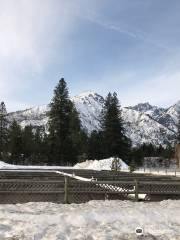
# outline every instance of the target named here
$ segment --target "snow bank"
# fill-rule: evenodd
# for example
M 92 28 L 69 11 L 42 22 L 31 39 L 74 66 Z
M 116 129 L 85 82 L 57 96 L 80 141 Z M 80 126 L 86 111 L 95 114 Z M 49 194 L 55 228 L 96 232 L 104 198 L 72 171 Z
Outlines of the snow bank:
M 13 165 L 8 164 L 2 161 L 0 161 L 0 169 L 13 167 Z
M 74 204 L 68 205 L 48 203 L 31 203 L 12 205 L 0 205 L 0 214 L 1 218 L 0 229 L 0 239 L 17 240 L 103 240 L 115 239 L 123 240 L 134 240 L 138 239 L 135 233 L 135 229 L 139 227 L 143 228 L 145 236 L 140 239 L 153 240 L 180 240 L 180 201 L 175 201 L 169 200 L 167 201 L 152 203 L 145 203 L 141 202 L 137 203 L 128 201 L 92 201 L 88 203 L 78 205 Z
M 61 169 L 68 168 L 73 169 L 71 168 L 79 169 L 83 169 L 102 170 L 111 170 L 113 160 L 115 159 L 111 157 L 111 158 L 99 160 L 87 160 L 84 162 L 76 164 L 74 167 L 60 166 L 32 166 L 18 165 L 8 164 L 2 161 L 0 161 L 0 169 L 17 169 L 21 170 L 26 169 L 37 169 L 42 170 Z M 118 159 L 118 164 L 120 164 L 121 168 L 121 170 L 128 170 L 129 166 L 120 159 Z
M 32 170 L 30 169 L 34 170 L 33 169 L 45 170 L 58 169 L 56 170 L 61 169 L 65 169 L 65 168 L 69 169 L 73 169 L 73 167 L 61 166 L 38 166 L 32 165 L 34 166 L 26 165 L 15 165 L 6 163 L 2 161 L 0 161 L 0 169 L 17 169 L 21 170 L 26 169 Z
M 74 166 L 74 168 L 79 169 L 84 169 L 101 170 L 111 170 L 112 164 L 112 163 L 114 159 L 112 156 L 111 158 L 100 160 L 86 160 L 85 162 L 79 163 Z M 121 170 L 128 170 L 129 166 L 120 159 L 118 159 L 118 163 L 119 162 L 121 166 Z

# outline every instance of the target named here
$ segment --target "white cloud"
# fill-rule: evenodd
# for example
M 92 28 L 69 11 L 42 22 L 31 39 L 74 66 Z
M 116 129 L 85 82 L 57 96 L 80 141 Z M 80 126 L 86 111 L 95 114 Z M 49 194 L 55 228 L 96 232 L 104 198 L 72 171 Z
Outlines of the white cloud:
M 171 50 L 161 42 L 156 41 L 146 34 L 141 32 L 120 27 L 115 24 L 102 21 L 100 12 L 107 1 L 103 0 L 25 0 L 0 0 L 0 100 L 6 101 L 10 110 L 27 107 L 28 103 L 24 102 L 21 98 L 14 97 L 15 93 L 28 92 L 32 80 L 36 85 L 36 76 L 42 73 L 54 58 L 58 54 L 63 54 L 60 52 L 57 53 L 57 47 L 62 50 L 67 48 L 71 34 L 76 28 L 80 21 L 85 18 L 95 22 L 105 28 L 125 34 L 135 39 L 146 41 L 166 50 Z M 138 79 L 138 74 L 133 72 L 123 73 L 116 72 L 106 73 L 98 80 L 95 75 L 93 80 L 94 88 L 98 89 L 104 88 L 104 94 L 106 89 L 117 90 L 120 94 L 123 104 L 132 104 L 133 102 L 148 101 L 159 104 L 164 103 L 172 103 L 179 95 L 180 83 L 179 79 L 180 75 L 178 71 L 172 71 L 165 74 L 158 74 L 156 78 L 149 77 L 139 84 L 136 83 L 135 79 Z M 128 91 L 122 93 L 121 86 L 122 83 L 128 86 Z M 87 78 L 85 88 L 92 88 L 90 75 L 89 82 Z M 62 56 L 62 63 L 63 61 L 66 56 Z
M 0 0 L 0 100 L 8 99 L 11 104 L 10 109 L 17 104 L 12 104 L 15 100 L 19 104 L 20 100 L 14 99 L 13 94 L 19 92 L 20 95 L 24 91 L 28 94 L 28 89 L 32 82 L 36 83 L 36 77 L 43 74 L 48 65 L 56 59 L 57 55 L 61 55 L 61 60 L 63 64 L 67 56 L 63 56 L 64 49 L 68 48 L 70 35 L 74 30 L 80 19 L 81 14 L 86 14 L 87 9 L 92 9 L 94 10 L 102 5 L 103 1 L 95 2 L 97 1 L 79 0 L 28 0 Z M 61 66 L 61 61 L 57 63 Z
M 130 83 L 124 92 L 120 88 L 119 91 L 119 95 L 122 100 L 123 105 L 133 105 L 142 102 L 148 102 L 155 105 L 164 107 L 168 107 L 174 104 L 175 104 L 176 101 L 180 100 L 179 92 L 180 88 L 180 72 L 172 73 L 165 73 L 151 78 L 148 78 L 142 81 L 136 81 L 137 78 L 133 79 L 131 85 Z
M 27 91 L 30 84 L 32 84 L 34 75 L 41 74 L 55 56 L 57 54 L 55 46 L 57 45 L 62 48 L 68 44 L 68 35 L 73 29 L 75 23 L 76 25 L 76 17 L 73 12 L 70 2 L 59 0 L 60 1 L 52 0 L 20 0 L 16 1 L 12 0 L 1 0 L 0 3 L 0 100 L 8 99 L 11 104 L 11 109 L 12 107 L 19 104 L 12 104 L 15 100 L 12 95 L 12 93 L 22 93 L 23 89 Z
M 72 11 L 71 9 L 65 1 L 35 0 L 20 0 L 16 1 L 10 0 L 1 0 L 0 5 L 0 52 L 1 60 L 4 59 L 18 60 L 22 62 L 24 60 L 35 68 L 43 67 L 42 65 L 47 61 L 46 54 L 48 54 L 55 43 L 57 35 L 58 33 L 63 37 L 58 39 L 60 44 L 66 41 L 66 36 L 71 26 L 74 19 L 70 11 Z M 59 19 L 59 13 L 61 16 Z

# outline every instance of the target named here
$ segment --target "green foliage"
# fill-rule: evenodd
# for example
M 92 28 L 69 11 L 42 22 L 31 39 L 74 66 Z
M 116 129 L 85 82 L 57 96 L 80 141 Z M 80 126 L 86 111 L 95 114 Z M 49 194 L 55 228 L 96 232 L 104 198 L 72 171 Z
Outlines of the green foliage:
M 0 105 L 0 159 L 5 159 L 3 158 L 7 155 L 8 139 L 8 125 L 7 114 L 6 107 L 4 102 L 1 102 Z
M 167 148 L 164 148 L 160 155 L 162 157 L 166 159 L 170 159 L 173 158 L 174 154 L 174 149 L 170 144 L 165 147 Z
M 10 153 L 10 163 L 15 164 L 17 164 L 21 162 L 22 154 L 22 132 L 21 128 L 15 120 L 14 120 L 10 126 L 9 129 L 9 145 L 8 150 Z
M 178 116 L 178 120 L 177 131 L 178 129 L 177 134 L 177 143 L 180 143 L 180 112 L 179 110 Z
M 123 122 L 121 114 L 121 111 L 118 99 L 116 93 L 110 94 L 112 93 L 109 93 L 105 101 L 104 110 L 103 108 L 102 126 L 102 130 L 104 142 L 104 151 L 105 157 L 117 156 L 123 159 L 128 158 L 128 157 L 130 150 L 130 141 L 125 135 L 124 127 L 123 126 Z
M 25 127 L 22 133 L 22 153 L 24 157 L 25 163 L 26 164 L 31 164 L 33 163 L 32 159 L 33 157 L 34 143 L 34 139 L 33 128 L 30 124 L 29 126 L 25 126 Z
M 17 122 L 13 120 L 8 129 L 7 110 L 3 101 L 0 105 L 0 159 L 5 160 L 9 159 L 9 162 L 17 164 L 29 164 L 68 165 L 72 165 L 79 161 L 83 161 L 88 158 L 91 159 L 101 159 L 109 157 L 119 157 L 126 161 L 130 166 L 130 170 L 132 171 L 136 168 L 134 167 L 143 165 L 143 161 L 144 157 L 160 157 L 170 159 L 173 155 L 173 150 L 170 145 L 165 148 L 162 146 L 157 147 L 151 144 L 144 144 L 141 146 L 131 149 L 131 142 L 125 135 L 124 124 L 122 118 L 121 108 L 116 93 L 109 93 L 105 100 L 105 104 L 103 109 L 101 123 L 101 131 L 93 131 L 89 136 L 82 128 L 78 113 L 73 102 L 70 101 L 67 85 L 64 79 L 62 78 L 55 89 L 53 98 L 50 104 L 48 131 L 43 127 L 37 127 L 27 126 L 23 129 L 19 126 Z M 178 134 L 177 139 L 180 144 L 180 117 L 179 115 Z
M 143 162 L 143 160 L 145 156 L 145 154 L 142 147 L 138 147 L 131 149 L 131 154 L 130 161 L 128 163 L 131 167 L 132 158 L 133 160 L 133 164 L 136 164 L 137 166 L 141 166 Z
M 94 131 L 93 131 L 90 136 L 88 140 L 88 159 L 102 159 L 104 156 L 104 151 L 103 136 L 101 130 L 100 132 Z
M 157 146 L 150 144 L 144 144 L 140 146 L 132 149 L 131 152 L 131 157 L 136 165 L 137 166 L 141 166 L 143 165 L 143 161 L 145 157 L 161 157 L 165 159 L 171 159 L 173 157 L 174 151 L 172 146 L 170 145 L 164 147 L 161 145 L 157 147 Z M 130 163 L 128 164 L 131 164 L 131 160 Z
M 132 160 L 129 166 L 129 170 L 131 173 L 135 171 L 137 166 L 135 161 L 133 160 Z
M 47 159 L 48 153 L 48 146 L 47 135 L 44 127 L 36 127 L 33 139 L 33 153 L 32 151 L 33 158 L 33 164 L 39 165 L 40 164 L 47 164 L 48 162 L 48 157 Z
M 49 120 L 49 157 L 51 164 L 58 164 L 64 165 L 77 163 L 78 159 L 78 155 L 80 154 L 81 148 L 79 145 L 81 141 L 82 135 L 81 129 L 81 125 L 78 114 L 73 103 L 70 101 L 69 96 L 67 85 L 63 77 L 59 82 L 57 86 L 54 91 L 54 96 L 50 105 Z

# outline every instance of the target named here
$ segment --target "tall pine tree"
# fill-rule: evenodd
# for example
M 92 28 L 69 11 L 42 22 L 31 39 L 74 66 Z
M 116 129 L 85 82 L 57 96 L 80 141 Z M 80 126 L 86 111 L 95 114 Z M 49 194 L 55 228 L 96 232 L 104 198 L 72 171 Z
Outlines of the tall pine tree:
M 0 159 L 4 159 L 5 156 L 7 152 L 8 136 L 8 125 L 7 114 L 6 107 L 4 102 L 1 102 L 0 105 Z
M 26 125 L 22 132 L 22 149 L 23 157 L 24 161 L 23 164 L 33 164 L 34 145 L 34 140 L 33 127 L 30 125 L 27 126 Z
M 70 101 L 69 96 L 67 85 L 63 77 L 59 82 L 57 86 L 54 91 L 54 96 L 50 104 L 49 121 L 49 150 L 50 148 L 49 154 L 50 164 L 56 164 L 61 165 L 74 164 L 78 159 L 79 149 L 78 142 L 79 144 L 81 134 L 80 133 L 81 129 L 80 128 L 80 121 L 76 110 L 74 104 Z
M 10 153 L 10 163 L 13 164 L 21 164 L 22 158 L 22 131 L 20 125 L 14 120 L 10 126 L 9 129 L 9 147 L 8 149 Z
M 103 135 L 101 131 L 96 131 L 94 130 L 91 134 L 88 139 L 88 159 L 102 159 L 106 156 L 104 154 L 103 141 Z
M 180 109 L 178 112 L 178 123 L 177 130 L 178 128 L 177 137 L 177 143 L 180 144 Z
M 43 164 L 43 165 L 48 163 L 48 157 L 47 159 L 48 153 L 47 135 L 47 133 L 46 135 L 45 128 L 41 126 L 37 127 L 34 129 L 35 133 L 34 134 L 34 139 L 33 156 L 33 164 L 40 165 L 38 164 Z
M 110 93 L 109 93 L 105 101 L 103 112 L 102 126 L 104 141 L 104 148 L 106 157 L 116 156 L 124 159 L 128 159 L 127 158 L 130 152 L 130 143 L 129 139 L 125 136 L 122 117 L 121 113 L 121 109 L 119 103 L 116 92 L 112 94 Z

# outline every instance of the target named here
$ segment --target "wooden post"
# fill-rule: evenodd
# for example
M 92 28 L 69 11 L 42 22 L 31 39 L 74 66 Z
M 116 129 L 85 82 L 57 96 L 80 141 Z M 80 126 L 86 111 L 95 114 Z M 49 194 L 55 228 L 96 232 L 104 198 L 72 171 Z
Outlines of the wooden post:
M 135 201 L 137 201 L 137 203 L 139 199 L 138 196 L 139 189 L 138 182 L 135 178 Z
M 66 175 L 64 178 L 64 203 L 66 204 L 70 203 L 68 201 L 68 178 Z

